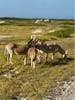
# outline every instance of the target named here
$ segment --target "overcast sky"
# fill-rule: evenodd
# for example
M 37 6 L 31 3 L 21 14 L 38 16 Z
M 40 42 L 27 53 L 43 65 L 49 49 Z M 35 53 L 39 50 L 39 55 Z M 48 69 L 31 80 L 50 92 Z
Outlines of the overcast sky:
M 14 17 L 29 18 L 66 18 L 73 19 L 74 17 L 74 0 L 0 0 L 0 17 Z

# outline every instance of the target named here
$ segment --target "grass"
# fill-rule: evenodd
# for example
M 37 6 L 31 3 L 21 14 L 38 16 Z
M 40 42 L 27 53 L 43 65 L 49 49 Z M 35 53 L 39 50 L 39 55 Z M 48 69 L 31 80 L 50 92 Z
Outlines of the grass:
M 56 59 L 55 60 L 52 64 L 51 59 L 51 54 L 49 54 L 48 63 L 45 63 L 45 54 L 44 54 L 42 59 L 42 63 L 36 64 L 36 68 L 34 69 L 31 68 L 30 63 L 25 66 L 23 64 L 23 60 L 22 56 L 15 56 L 14 54 L 13 60 L 14 64 L 12 65 L 6 63 L 6 60 L 3 55 L 4 51 L 4 49 L 5 45 L 0 45 L 0 100 L 11 100 L 17 96 L 26 97 L 30 100 L 39 100 L 45 94 L 49 87 L 50 89 L 53 88 L 55 85 L 56 87 L 56 82 L 61 82 L 65 80 L 68 81 L 74 74 L 74 62 L 73 58 L 74 52 L 74 44 L 73 37 L 67 37 L 66 34 L 69 35 L 74 33 L 73 30 L 73 26 L 70 27 L 69 20 L 64 24 L 61 27 L 61 23 L 65 23 L 64 22 L 63 20 L 54 20 L 54 21 L 51 25 L 51 22 L 41 26 L 42 25 L 33 25 L 32 23 L 36 21 L 32 20 L 25 20 L 26 21 L 28 21 L 27 26 L 26 24 L 21 26 L 18 25 L 19 21 L 22 25 L 22 21 L 24 21 L 24 20 L 16 19 L 14 20 L 13 18 L 14 24 L 16 20 L 18 23 L 14 25 L 13 24 L 9 25 L 0 25 L 0 35 L 6 35 L 4 34 L 10 35 L 17 34 L 17 36 L 14 36 L 10 38 L 6 38 L 0 39 L 0 42 L 5 42 L 5 44 L 11 41 L 22 44 L 26 44 L 29 40 L 30 36 L 34 30 L 41 28 L 42 28 L 44 32 L 39 34 L 41 34 L 41 36 L 38 36 L 36 37 L 43 41 L 48 40 L 46 41 L 50 40 L 52 42 L 56 41 L 58 43 L 66 50 L 66 49 L 70 50 L 68 52 L 68 58 L 66 63 L 62 62 L 61 57 L 61 55 L 57 53 L 55 56 Z M 58 27 L 64 30 L 60 30 L 53 33 L 48 33 L 47 31 L 54 28 L 54 27 L 57 28 L 57 25 L 60 21 L 60 23 Z M 9 73 L 13 76 L 10 79 L 4 76 L 4 75 L 8 73 Z M 65 25 L 66 23 L 68 26 L 64 28 L 63 28 Z M 62 32 L 64 35 L 65 36 L 61 36 L 61 34 Z M 32 25 L 29 25 L 30 22 Z M 56 23 L 56 24 L 53 23 L 57 22 Z M 60 35 L 56 35 L 59 34 L 60 34 Z M 4 20 L 3 18 L 2 20 Z
M 55 81 L 60 81 L 69 80 L 69 79 L 73 74 L 73 61 L 71 61 L 66 64 L 57 64 L 55 65 L 51 64 L 53 65 L 49 64 L 47 65 L 43 63 L 41 65 L 37 64 L 36 67 L 36 69 L 33 69 L 29 66 L 31 65 L 25 66 L 23 66 L 23 64 L 18 62 L 17 60 L 16 64 L 15 64 L 12 66 L 8 65 L 8 67 L 5 63 L 5 65 L 2 65 L 0 74 L 1 74 L 0 79 L 0 89 L 1 93 L 0 94 L 3 100 L 4 97 L 4 100 L 8 98 L 8 99 L 12 98 L 12 97 L 17 95 L 30 98 L 35 98 L 39 93 L 42 97 L 46 91 L 46 90 L 48 87 L 48 86 L 52 88 L 53 84 L 55 84 Z M 14 75 L 12 79 L 10 79 L 3 77 L 3 73 L 4 74 L 7 72 L 11 72 L 11 69 L 14 69 L 17 68 L 17 70 L 19 73 L 17 74 L 15 73 L 16 71 L 14 71 L 13 70 L 12 75 Z M 10 90 L 11 92 L 11 93 L 9 92 Z
M 74 28 L 72 27 L 64 29 L 54 32 L 49 33 L 46 35 L 53 36 L 61 38 L 66 38 L 72 36 L 70 35 L 74 33 Z

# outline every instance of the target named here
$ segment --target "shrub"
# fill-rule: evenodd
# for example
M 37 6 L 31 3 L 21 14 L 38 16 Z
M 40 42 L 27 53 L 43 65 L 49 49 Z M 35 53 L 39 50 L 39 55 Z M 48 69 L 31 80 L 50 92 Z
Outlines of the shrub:
M 54 36 L 62 38 L 70 37 L 70 35 L 74 33 L 74 28 L 67 28 L 69 29 L 65 29 L 58 31 L 50 33 L 47 34 L 50 36 Z

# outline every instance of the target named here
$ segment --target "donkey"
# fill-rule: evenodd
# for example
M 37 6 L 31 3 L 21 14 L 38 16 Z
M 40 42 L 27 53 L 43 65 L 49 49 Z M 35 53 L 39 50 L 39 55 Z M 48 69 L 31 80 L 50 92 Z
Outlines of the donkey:
M 60 45 L 55 43 L 53 44 L 48 45 L 44 43 L 39 42 L 36 44 L 36 48 L 40 50 L 41 50 L 47 54 L 46 57 L 46 62 L 48 58 L 48 53 L 52 53 L 52 55 L 51 59 L 54 60 L 54 57 L 55 53 L 59 52 L 62 56 L 62 57 L 64 60 L 67 56 L 67 50 L 65 51 Z
M 35 68 L 35 64 L 37 53 L 38 52 L 36 48 L 34 47 L 30 47 L 28 50 L 27 54 L 28 56 L 31 60 L 31 67 Z
M 8 61 L 12 64 L 13 64 L 12 61 L 13 54 L 26 55 L 25 59 L 24 60 L 24 65 L 26 65 L 26 57 L 28 56 L 31 60 L 31 67 L 32 65 L 34 69 L 35 67 L 35 63 L 36 53 L 37 53 L 35 48 L 31 47 L 28 45 L 24 45 L 16 44 L 11 42 L 9 43 L 5 46 L 4 56 L 5 54 L 7 58 L 7 63 Z
M 36 47 L 37 43 L 38 45 L 39 40 L 35 38 L 37 37 L 33 36 L 35 35 L 31 36 L 31 40 L 28 42 L 28 46 L 31 47 L 35 47 L 37 51 L 37 58 L 36 56 L 37 62 L 40 62 L 41 58 L 40 60 L 40 54 L 43 54 L 43 51 L 37 48 Z

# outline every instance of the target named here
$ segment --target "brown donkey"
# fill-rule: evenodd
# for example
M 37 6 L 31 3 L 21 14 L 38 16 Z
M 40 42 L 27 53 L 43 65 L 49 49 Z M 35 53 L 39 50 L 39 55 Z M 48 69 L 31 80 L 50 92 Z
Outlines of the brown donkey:
M 30 47 L 28 50 L 27 54 L 28 56 L 31 60 L 31 67 L 35 68 L 35 64 L 37 53 L 38 52 L 36 48 L 34 47 Z
M 28 56 L 31 60 L 31 65 L 34 69 L 35 67 L 35 63 L 36 53 L 36 49 L 33 47 L 29 47 L 29 45 L 24 45 L 16 44 L 11 42 L 9 43 L 5 46 L 4 56 L 5 54 L 7 58 L 7 62 L 11 62 L 9 63 L 13 64 L 12 61 L 13 54 L 25 55 L 26 56 L 24 60 L 24 65 L 26 65 L 26 57 Z

